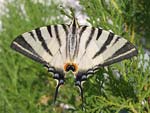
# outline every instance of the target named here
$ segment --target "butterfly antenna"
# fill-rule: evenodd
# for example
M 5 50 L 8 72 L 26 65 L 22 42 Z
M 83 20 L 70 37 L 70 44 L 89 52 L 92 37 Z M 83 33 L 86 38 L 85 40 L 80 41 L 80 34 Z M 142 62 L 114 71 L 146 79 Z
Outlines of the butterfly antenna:
M 69 13 L 64 6 L 60 5 L 59 5 L 58 9 L 59 9 L 61 13 L 71 19 L 73 19 L 75 16 L 75 9 L 71 7 L 69 7 Z
M 70 9 L 70 10 L 72 18 L 75 18 L 75 9 L 71 8 Z

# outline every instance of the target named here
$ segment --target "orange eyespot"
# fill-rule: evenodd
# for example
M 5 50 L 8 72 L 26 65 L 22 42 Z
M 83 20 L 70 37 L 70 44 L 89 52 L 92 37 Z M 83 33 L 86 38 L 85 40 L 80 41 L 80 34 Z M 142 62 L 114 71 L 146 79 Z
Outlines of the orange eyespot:
M 70 66 L 70 63 L 66 63 L 65 65 L 64 63 L 64 70 L 65 72 L 68 66 L 69 64 Z
M 66 71 L 67 72 L 71 70 L 72 72 L 76 72 L 78 69 L 78 68 L 77 64 L 73 63 L 66 63 L 64 66 L 64 71 Z
M 78 70 L 78 65 L 75 63 L 71 64 L 75 67 L 75 72 L 79 71 Z

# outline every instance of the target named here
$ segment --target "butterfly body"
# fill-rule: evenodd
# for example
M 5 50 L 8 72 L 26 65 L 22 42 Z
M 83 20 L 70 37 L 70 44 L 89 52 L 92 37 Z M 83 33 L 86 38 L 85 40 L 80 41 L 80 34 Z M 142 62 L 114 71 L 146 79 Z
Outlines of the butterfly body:
M 93 74 L 101 67 L 110 65 L 117 62 L 121 61 L 121 60 L 130 58 L 138 54 L 136 47 L 130 43 L 130 42 L 123 38 L 109 31 L 104 30 L 100 28 L 90 27 L 84 25 L 80 26 L 74 17 L 72 23 L 69 25 L 64 24 L 58 25 L 50 25 L 38 28 L 35 29 L 29 32 L 24 33 L 20 35 L 12 42 L 11 47 L 17 51 L 30 58 L 42 64 L 47 67 L 49 72 L 53 73 L 54 77 L 58 82 L 56 87 L 55 96 L 54 100 L 56 100 L 58 89 L 60 85 L 64 84 L 66 72 L 67 73 L 71 71 L 75 78 L 75 84 L 79 87 L 82 99 L 83 101 L 83 92 L 82 88 L 81 83 L 87 79 L 88 75 Z

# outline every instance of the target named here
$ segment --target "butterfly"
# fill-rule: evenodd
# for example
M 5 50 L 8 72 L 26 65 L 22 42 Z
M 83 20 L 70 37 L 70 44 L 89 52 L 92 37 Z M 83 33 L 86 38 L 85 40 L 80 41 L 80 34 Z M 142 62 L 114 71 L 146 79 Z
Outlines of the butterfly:
M 46 26 L 37 28 L 29 32 L 25 32 L 12 41 L 11 48 L 32 59 L 44 65 L 48 70 L 48 72 L 52 73 L 55 80 L 57 80 L 57 84 L 54 97 L 54 102 L 55 102 L 58 94 L 58 90 L 61 85 L 64 84 L 67 73 L 71 72 L 75 80 L 75 85 L 79 87 L 82 101 L 83 103 L 83 90 L 82 85 L 83 81 L 86 81 L 89 75 L 93 74 L 101 67 L 107 66 L 112 64 L 132 57 L 137 55 L 138 51 L 135 46 L 128 41 L 126 39 L 114 34 L 113 32 L 107 31 L 101 28 L 92 27 L 81 25 L 79 25 L 77 19 L 73 17 L 71 24 L 51 25 Z

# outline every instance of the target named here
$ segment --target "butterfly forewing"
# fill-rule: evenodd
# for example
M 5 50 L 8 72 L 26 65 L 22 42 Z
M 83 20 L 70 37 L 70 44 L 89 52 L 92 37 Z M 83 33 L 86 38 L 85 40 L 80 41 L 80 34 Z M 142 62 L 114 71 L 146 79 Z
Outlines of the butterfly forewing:
M 123 38 L 118 36 L 111 32 L 104 30 L 100 28 L 96 28 L 83 26 L 80 29 L 81 34 L 79 35 L 80 37 L 79 52 L 77 60 L 79 64 L 79 68 L 80 68 L 84 70 L 95 68 L 102 66 L 106 66 L 120 61 L 131 57 L 137 55 L 137 50 L 134 45 L 133 46 L 130 42 Z
M 12 43 L 11 46 L 12 48 L 28 57 L 45 65 L 49 65 L 55 67 L 56 67 L 56 66 L 55 64 L 57 64 L 57 66 L 60 66 L 55 61 L 54 63 L 54 58 L 57 62 L 56 58 L 59 59 L 60 59 L 59 56 L 62 59 L 62 53 L 65 53 L 62 45 L 65 45 L 66 41 L 65 39 L 67 35 L 68 30 L 68 26 L 66 25 L 51 25 L 53 26 L 48 26 L 37 28 L 36 29 L 29 32 L 24 33 L 16 38 Z M 60 64 L 62 64 L 61 62 L 65 60 L 65 54 L 63 57 L 64 59 L 62 60 L 61 60 Z M 56 68 L 61 68 L 63 67 L 58 67 Z M 61 53 L 60 51 L 61 49 Z

